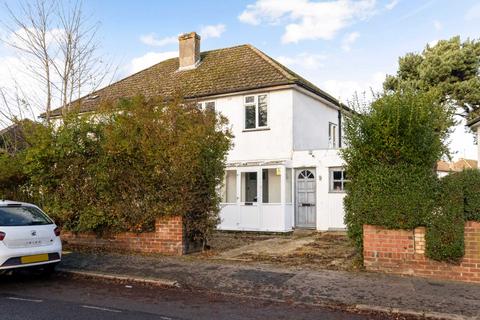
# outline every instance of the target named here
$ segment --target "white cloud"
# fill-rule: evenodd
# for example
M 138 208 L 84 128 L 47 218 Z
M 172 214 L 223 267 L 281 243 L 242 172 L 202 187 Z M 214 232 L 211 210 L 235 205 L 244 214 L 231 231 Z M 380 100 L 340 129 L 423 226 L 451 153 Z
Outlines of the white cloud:
M 349 52 L 351 49 L 351 45 L 360 37 L 360 33 L 358 32 L 354 32 L 347 34 L 344 38 L 342 42 L 342 49 L 347 52 Z
M 471 21 L 475 20 L 480 19 L 480 3 L 477 3 L 468 10 L 465 16 L 465 18 L 467 21 Z
M 385 7 L 387 10 L 391 10 L 395 7 L 397 6 L 400 1 L 398 0 L 393 0 L 391 1 L 385 5 Z
M 147 68 L 153 65 L 169 58 L 178 57 L 178 51 L 169 51 L 165 52 L 149 52 L 139 57 L 132 59 L 128 68 L 127 72 L 134 73 Z
M 257 0 L 256 3 L 248 5 L 246 9 L 239 15 L 239 21 L 253 25 L 258 25 L 264 22 L 272 24 L 278 24 L 287 23 L 282 39 L 282 43 L 296 43 L 302 40 L 331 39 L 341 30 L 355 22 L 367 19 L 376 13 L 376 0 L 362 0 L 358 1 L 344 0 L 338 0 L 326 2 L 315 2 L 308 0 Z
M 434 39 L 436 40 L 429 41 L 428 44 L 429 47 L 433 47 L 436 46 L 439 41 L 438 39 Z
M 431 1 L 427 1 L 420 5 L 416 7 L 411 11 L 400 17 L 397 22 L 399 22 L 412 18 L 412 17 L 417 15 L 428 8 L 429 7 L 434 4 L 436 0 L 429 0 Z
M 304 69 L 314 70 L 323 67 L 323 61 L 327 58 L 324 55 L 307 53 L 306 52 L 293 56 L 280 56 L 276 58 L 279 62 L 287 66 L 292 68 L 297 66 Z
M 356 94 L 360 97 L 364 95 L 367 100 L 372 100 L 372 92 L 378 92 L 382 90 L 383 82 L 385 80 L 386 74 L 385 72 L 376 72 L 373 74 L 364 81 L 361 82 L 353 80 L 343 80 L 333 79 L 325 81 L 319 85 L 320 87 L 333 96 L 345 102 L 351 101 Z
M 143 35 L 140 37 L 140 41 L 145 44 L 151 46 L 156 46 L 158 47 L 167 45 L 177 43 L 178 39 L 179 38 L 174 36 L 170 37 L 159 38 L 153 33 L 149 33 L 151 34 Z
M 443 26 L 441 22 L 437 20 L 435 20 L 433 21 L 433 25 L 435 29 L 435 30 L 439 31 L 442 30 Z
M 203 39 L 212 38 L 219 38 L 226 30 L 226 26 L 223 24 L 218 24 L 216 25 L 211 25 L 205 26 L 200 29 L 200 35 Z

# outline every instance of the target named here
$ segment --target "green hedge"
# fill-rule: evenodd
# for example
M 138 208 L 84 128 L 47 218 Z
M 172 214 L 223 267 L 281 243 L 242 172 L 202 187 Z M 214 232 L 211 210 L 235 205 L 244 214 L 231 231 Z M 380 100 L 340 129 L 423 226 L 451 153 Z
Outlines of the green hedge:
M 435 209 L 430 212 L 427 219 L 426 242 L 426 255 L 430 258 L 440 261 L 455 262 L 461 259 L 464 254 L 464 204 L 463 183 L 462 179 L 457 179 L 461 175 L 452 174 L 441 179 L 439 185 L 439 190 Z
M 420 226 L 426 226 L 428 215 L 433 211 L 438 189 L 438 180 L 435 170 L 436 162 L 449 151 L 445 142 L 452 124 L 452 110 L 441 104 L 435 92 L 421 93 L 414 90 L 406 90 L 393 94 L 384 94 L 378 97 L 366 110 L 360 102 L 351 107 L 358 112 L 348 114 L 344 122 L 345 142 L 346 147 L 340 152 L 346 164 L 346 169 L 351 180 L 345 199 L 345 220 L 349 235 L 361 254 L 363 243 L 362 224 L 368 224 L 382 226 L 393 229 L 410 229 Z
M 199 110 L 194 104 L 179 100 L 146 99 L 139 96 L 115 104 L 109 103 L 102 105 L 95 118 L 72 113 L 56 126 L 39 126 L 27 136 L 30 147 L 10 158 L 0 158 L 0 165 L 4 162 L 15 167 L 0 166 L 0 180 L 9 191 L 21 188 L 29 201 L 39 204 L 59 223 L 66 229 L 73 231 L 93 231 L 97 233 L 129 231 L 140 232 L 152 230 L 157 217 L 168 215 L 183 215 L 188 234 L 197 240 L 206 238 L 218 223 L 219 199 L 217 191 L 223 180 L 226 157 L 231 145 L 231 136 L 226 119 L 215 112 Z M 11 181 L 19 176 L 23 181 Z
M 347 224 L 349 236 L 354 240 L 357 247 L 362 248 L 362 224 L 378 225 L 393 229 L 410 229 L 426 224 L 426 218 L 434 208 L 437 185 L 437 180 L 434 171 L 406 164 L 392 166 L 374 165 L 368 170 L 360 171 L 350 183 L 347 194 L 344 201 L 346 212 L 345 220 Z
M 434 260 L 455 262 L 460 260 L 464 254 L 464 225 L 465 221 L 480 221 L 480 171 L 476 169 L 468 169 L 461 172 L 452 173 L 440 180 L 440 186 L 436 209 L 430 215 L 428 219 L 426 238 L 426 255 Z
M 480 171 L 476 169 L 467 169 L 462 172 L 454 173 L 450 175 L 452 179 L 457 179 L 461 181 L 464 198 L 464 212 L 466 221 L 480 221 Z

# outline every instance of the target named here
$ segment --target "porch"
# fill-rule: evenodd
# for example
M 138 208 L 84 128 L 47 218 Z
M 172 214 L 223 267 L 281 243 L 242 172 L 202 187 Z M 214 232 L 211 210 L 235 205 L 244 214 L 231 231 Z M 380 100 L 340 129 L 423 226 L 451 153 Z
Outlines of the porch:
M 222 199 L 220 216 L 221 220 L 218 229 L 223 230 L 246 231 L 287 232 L 292 231 L 294 224 L 294 191 L 292 175 L 292 169 L 287 162 L 272 164 L 247 164 L 227 167 L 224 186 L 221 191 Z

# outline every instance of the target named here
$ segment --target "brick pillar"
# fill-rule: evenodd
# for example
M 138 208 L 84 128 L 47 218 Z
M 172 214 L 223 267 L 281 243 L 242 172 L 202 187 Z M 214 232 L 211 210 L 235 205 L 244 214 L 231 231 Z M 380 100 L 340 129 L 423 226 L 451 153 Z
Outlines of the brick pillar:
M 422 256 L 425 252 L 425 234 L 426 230 L 425 227 L 418 227 L 414 229 L 414 243 L 415 253 L 418 254 L 422 254 Z
M 162 252 L 176 255 L 180 255 L 184 254 L 184 243 L 185 239 L 182 216 L 166 216 L 157 219 L 155 225 L 155 238 L 159 240 L 159 244 L 162 248 L 161 249 Z

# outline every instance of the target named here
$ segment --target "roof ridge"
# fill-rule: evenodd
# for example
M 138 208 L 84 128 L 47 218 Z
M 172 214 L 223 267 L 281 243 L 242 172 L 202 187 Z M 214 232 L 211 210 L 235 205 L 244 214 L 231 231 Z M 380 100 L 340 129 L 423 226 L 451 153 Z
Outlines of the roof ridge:
M 281 65 L 276 61 L 267 55 L 257 48 L 250 44 L 247 44 L 248 47 L 267 62 L 275 68 L 288 79 L 293 81 L 298 79 L 298 78 L 294 76 L 289 72 Z

